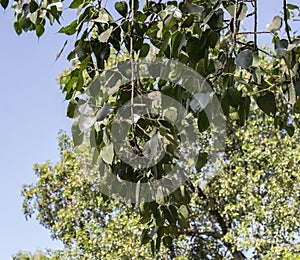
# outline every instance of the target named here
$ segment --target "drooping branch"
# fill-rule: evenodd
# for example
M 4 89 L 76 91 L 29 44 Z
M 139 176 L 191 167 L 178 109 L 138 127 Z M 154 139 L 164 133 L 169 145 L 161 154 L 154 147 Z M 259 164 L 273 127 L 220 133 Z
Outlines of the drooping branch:
M 257 47 L 257 39 L 258 23 L 258 16 L 257 11 L 258 13 L 257 6 L 257 0 L 254 0 L 254 47 L 256 51 Z
M 285 0 L 283 0 L 283 9 L 284 15 L 285 31 L 286 31 L 288 40 L 291 45 L 292 42 L 290 34 L 290 29 L 288 24 L 287 9 L 287 1 Z

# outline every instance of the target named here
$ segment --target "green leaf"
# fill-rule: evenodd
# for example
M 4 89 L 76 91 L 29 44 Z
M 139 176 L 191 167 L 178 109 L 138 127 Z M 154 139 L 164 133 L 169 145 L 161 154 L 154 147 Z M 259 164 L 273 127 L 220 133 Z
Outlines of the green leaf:
M 155 244 L 154 240 L 151 240 L 151 251 L 153 258 L 155 255 Z M 148 241 L 147 240 L 147 242 L 148 242 Z
M 76 9 L 77 8 L 84 3 L 85 0 L 73 0 L 69 6 L 70 9 Z
M 251 50 L 247 49 L 245 50 L 244 50 L 239 53 L 238 54 L 236 58 L 236 65 L 242 68 L 247 69 L 251 66 L 252 66 L 253 60 L 253 52 Z
M 267 115 L 271 115 L 274 116 L 276 112 L 276 105 L 275 96 L 272 92 L 268 91 L 265 94 L 257 98 L 256 102 L 260 109 L 266 113 Z
M 78 103 L 76 99 L 71 99 L 69 102 L 67 109 L 67 116 L 70 118 L 74 118 L 76 117 L 75 113 L 77 105 L 78 105 Z
M 41 24 L 37 24 L 35 28 L 36 29 L 36 33 L 37 37 L 41 37 L 43 34 L 45 30 L 43 25 Z
M 105 119 L 109 113 L 110 111 L 110 107 L 109 103 L 105 103 L 107 104 L 104 104 L 102 108 L 97 112 L 96 117 L 98 122 L 99 122 Z
M 299 6 L 292 4 L 287 4 L 287 8 L 291 10 L 299 10 Z
M 90 84 L 88 90 L 91 96 L 94 97 L 98 96 L 101 90 L 101 83 L 98 77 L 96 77 Z
M 22 31 L 22 28 L 19 22 L 17 20 L 16 23 L 15 21 L 13 25 L 15 30 L 18 35 L 21 35 Z
M 82 144 L 84 136 L 82 132 L 80 131 L 79 127 L 79 123 L 80 122 L 76 121 L 72 124 L 72 130 L 71 128 L 72 134 L 72 135 L 74 146 L 78 146 Z
M 284 128 L 287 132 L 290 137 L 292 137 L 293 136 L 295 131 L 295 127 L 292 125 L 286 125 Z
M 141 244 L 144 245 L 148 243 L 151 239 L 149 236 L 149 229 L 145 229 L 142 231 L 141 238 Z M 154 246 L 152 247 L 154 248 Z M 154 253 L 154 249 L 153 250 Z
M 275 42 L 275 48 L 276 54 L 280 57 L 286 56 L 285 55 L 287 51 L 287 47 L 288 49 L 289 44 L 288 40 L 284 39 L 282 39 L 280 40 Z
M 150 50 L 150 45 L 146 43 L 143 43 L 143 44 L 140 50 L 139 57 L 140 58 L 145 58 L 148 54 Z
M 230 87 L 226 90 L 225 95 L 225 96 L 228 101 L 229 105 L 235 108 L 239 108 L 238 107 L 241 101 L 241 93 L 234 87 Z
M 190 59 L 193 63 L 197 63 L 201 58 L 202 57 L 201 40 L 199 38 L 191 37 L 187 42 L 186 50 L 187 48 L 187 53 Z
M 241 100 L 238 112 L 240 121 L 240 125 L 243 126 L 248 118 L 250 111 L 250 103 L 251 101 L 249 96 L 245 96 L 247 97 L 242 97 Z
M 275 16 L 272 21 L 271 24 L 267 24 L 266 29 L 272 32 L 276 32 L 277 31 L 282 27 L 283 19 L 279 16 Z
M 207 164 L 208 158 L 208 153 L 204 152 L 199 152 L 197 161 L 195 166 L 198 172 L 200 171 L 203 166 L 205 166 L 206 162 Z
M 189 211 L 187 206 L 185 205 L 181 205 L 178 211 L 179 215 L 185 219 L 188 219 L 189 217 Z
M 59 58 L 63 52 L 68 42 L 68 40 L 66 40 L 62 48 L 59 52 L 59 53 L 56 54 L 56 56 L 55 61 L 59 59 Z
M 110 144 L 102 148 L 100 155 L 104 162 L 108 164 L 112 164 L 114 156 L 114 152 L 113 145 L 111 142 Z
M 63 33 L 68 35 L 72 35 L 76 33 L 77 29 L 77 20 L 75 20 L 71 22 L 68 26 L 64 27 L 62 27 L 59 31 L 59 33 Z
M 203 132 L 208 129 L 210 125 L 207 115 L 206 114 L 204 109 L 203 111 L 199 112 L 198 117 L 198 128 L 200 132 Z
M 164 236 L 163 239 L 163 243 L 166 248 L 170 248 L 172 244 L 173 239 L 172 238 L 171 236 Z
M 6 9 L 9 3 L 9 0 L 1 0 L 0 3 L 3 8 Z
M 126 1 L 119 1 L 121 2 L 116 2 L 115 4 L 115 8 L 118 13 L 124 17 L 126 17 L 126 16 L 128 12 L 128 6 Z

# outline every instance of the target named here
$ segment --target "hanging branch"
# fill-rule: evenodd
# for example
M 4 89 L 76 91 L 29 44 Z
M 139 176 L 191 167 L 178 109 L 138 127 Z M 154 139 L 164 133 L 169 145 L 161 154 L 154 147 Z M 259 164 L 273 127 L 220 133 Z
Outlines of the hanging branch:
M 292 42 L 291 38 L 290 33 L 288 22 L 287 11 L 286 13 L 287 8 L 287 4 L 286 0 L 283 0 L 283 6 L 284 18 L 285 28 L 287 35 L 289 43 L 291 44 Z
M 257 37 L 258 23 L 257 4 L 257 0 L 254 0 L 254 47 L 256 51 L 257 47 Z
M 238 24 L 237 26 L 238 21 L 237 17 L 238 13 L 238 0 L 235 0 L 234 12 L 233 23 L 233 38 L 232 53 L 235 50 L 236 46 L 237 37 L 238 29 Z
M 132 127 L 134 127 L 134 113 L 133 109 L 134 105 L 134 99 L 135 81 L 135 75 L 134 56 L 134 50 L 133 46 L 134 42 L 134 20 L 134 0 L 132 0 L 131 3 L 130 9 L 131 11 L 131 23 L 130 42 L 130 55 L 131 73 L 131 111 Z

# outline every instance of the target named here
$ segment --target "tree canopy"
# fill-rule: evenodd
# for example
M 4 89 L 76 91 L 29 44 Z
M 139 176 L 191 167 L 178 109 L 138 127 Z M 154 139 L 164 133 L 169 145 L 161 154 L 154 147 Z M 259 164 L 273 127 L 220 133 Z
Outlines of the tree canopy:
M 183 257 L 190 259 L 245 259 L 248 254 L 258 259 L 283 258 L 290 259 L 299 255 L 299 156 L 298 152 L 300 100 L 300 37 L 293 27 L 299 20 L 299 6 L 282 0 L 282 13 L 275 16 L 263 32 L 257 30 L 259 20 L 256 0 L 118 1 L 114 3 L 114 10 L 108 9 L 103 1 L 74 0 L 67 6 L 77 14 L 72 23 L 60 27 L 59 32 L 66 35 L 66 42 L 56 58 L 60 57 L 71 37 L 75 43 L 67 57 L 71 65 L 60 77 L 61 90 L 68 103 L 67 116 L 75 119 L 72 128 L 73 145 L 60 136 L 61 161 L 53 165 L 49 163 L 35 167 L 38 178 L 37 183 L 23 188 L 25 216 L 31 216 L 35 210 L 41 224 L 50 229 L 54 237 L 61 239 L 76 258 L 85 255 L 88 260 L 106 256 L 150 257 L 161 254 L 170 258 Z M 33 30 L 39 38 L 45 33 L 46 24 L 61 23 L 64 2 L 55 0 L 31 1 L 15 1 L 12 5 L 15 10 L 13 25 L 17 34 Z M 266 33 L 273 35 L 270 46 L 263 48 L 258 45 L 258 37 Z M 131 238 L 132 251 L 125 252 L 124 242 L 119 242 L 122 236 Z M 242 25 L 247 18 L 253 21 L 252 29 L 245 31 Z M 138 246 L 136 235 L 140 229 L 142 245 L 149 244 L 149 248 Z M 9 0 L 0 0 L 2 7 L 7 9 Z M 122 197 L 130 205 L 119 202 L 116 197 Z

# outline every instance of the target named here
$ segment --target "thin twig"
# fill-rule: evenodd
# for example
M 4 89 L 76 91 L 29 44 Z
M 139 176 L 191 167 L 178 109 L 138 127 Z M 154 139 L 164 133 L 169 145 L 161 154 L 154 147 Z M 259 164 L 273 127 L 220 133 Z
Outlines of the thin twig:
M 233 23 L 234 23 L 233 28 L 233 42 L 231 55 L 235 49 L 236 45 L 237 36 L 238 30 L 238 24 L 237 26 L 238 21 L 237 17 L 238 7 L 238 0 L 235 0 L 234 12 Z
M 292 42 L 289 29 L 287 14 L 287 4 L 286 0 L 283 0 L 283 6 L 284 18 L 285 28 L 287 35 L 289 43 L 291 44 Z
M 262 49 L 257 47 L 257 50 L 273 58 L 278 58 L 276 56 Z M 244 42 L 238 41 L 237 42 L 237 43 L 243 45 L 248 46 L 252 46 Z
M 134 127 L 134 108 L 133 110 L 134 104 L 134 98 L 135 80 L 135 75 L 134 56 L 134 37 L 133 39 L 134 33 L 133 34 L 134 26 L 134 2 L 136 1 L 131 1 L 131 7 L 130 5 L 131 13 L 131 24 L 130 43 L 130 55 L 131 73 L 131 111 L 132 127 Z
M 258 17 L 257 10 L 258 12 L 257 7 L 257 0 L 254 0 L 254 41 L 255 51 L 257 48 L 257 35 L 258 33 L 257 34 L 258 26 Z
M 263 34 L 273 34 L 271 32 L 267 31 L 261 31 L 259 32 L 255 31 L 251 32 L 253 31 L 248 31 L 244 32 L 239 32 L 236 34 L 250 34 L 254 35 Z M 256 40 L 257 42 L 257 39 Z

